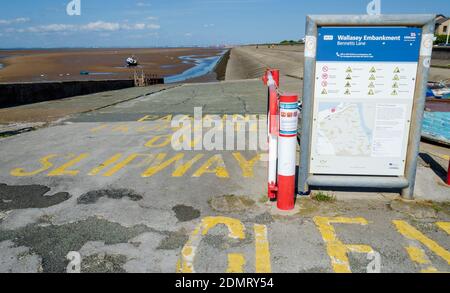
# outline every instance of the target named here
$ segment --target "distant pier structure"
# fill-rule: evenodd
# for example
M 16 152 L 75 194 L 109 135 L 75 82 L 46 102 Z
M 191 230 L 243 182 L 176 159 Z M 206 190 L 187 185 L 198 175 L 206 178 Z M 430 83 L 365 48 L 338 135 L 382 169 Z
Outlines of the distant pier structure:
M 155 74 L 146 74 L 142 69 L 139 73 L 136 69 L 134 72 L 134 83 L 135 87 L 143 87 L 158 84 L 164 84 L 164 78 L 160 77 L 159 77 Z

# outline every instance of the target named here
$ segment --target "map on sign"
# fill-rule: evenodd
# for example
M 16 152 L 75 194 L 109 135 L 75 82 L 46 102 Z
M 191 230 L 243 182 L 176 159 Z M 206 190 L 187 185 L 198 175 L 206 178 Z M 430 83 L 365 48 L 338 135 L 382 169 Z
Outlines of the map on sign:
M 372 109 L 365 109 L 363 103 L 319 103 L 318 124 L 318 139 L 317 143 L 318 154 L 323 155 L 346 156 L 369 156 L 371 152 L 373 129 L 371 113 L 373 113 Z
M 323 174 L 399 176 L 403 174 L 405 165 L 406 152 L 415 87 L 421 38 L 421 29 L 401 27 L 321 27 L 318 32 L 313 122 L 311 161 L 311 173 Z

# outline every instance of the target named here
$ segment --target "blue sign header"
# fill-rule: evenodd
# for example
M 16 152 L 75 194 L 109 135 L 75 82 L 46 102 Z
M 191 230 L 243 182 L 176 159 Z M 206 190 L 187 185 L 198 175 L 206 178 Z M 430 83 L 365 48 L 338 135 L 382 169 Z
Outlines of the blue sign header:
M 364 62 L 418 62 L 422 34 L 420 28 L 398 27 L 322 27 L 318 29 L 317 52 L 317 61 Z

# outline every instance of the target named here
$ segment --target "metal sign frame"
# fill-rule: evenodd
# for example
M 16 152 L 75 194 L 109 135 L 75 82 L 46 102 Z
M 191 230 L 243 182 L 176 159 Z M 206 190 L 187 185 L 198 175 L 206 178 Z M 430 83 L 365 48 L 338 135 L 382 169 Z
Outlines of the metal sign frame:
M 426 93 L 431 56 L 432 40 L 424 37 L 434 35 L 435 15 L 312 15 L 307 17 L 306 30 L 304 77 L 302 108 L 302 118 L 300 140 L 300 163 L 298 183 L 298 193 L 303 194 L 309 193 L 311 187 L 345 187 L 401 189 L 402 196 L 411 200 L 414 196 L 414 190 L 424 111 L 425 109 Z M 394 26 L 417 27 L 422 29 L 422 36 L 416 81 L 416 89 L 414 95 L 409 137 L 407 148 L 406 161 L 404 176 L 357 176 L 335 175 L 318 175 L 310 173 L 310 165 L 315 86 L 316 55 L 318 32 L 318 28 L 327 26 L 347 27 L 351 26 L 358 27 L 369 26 L 373 27 Z

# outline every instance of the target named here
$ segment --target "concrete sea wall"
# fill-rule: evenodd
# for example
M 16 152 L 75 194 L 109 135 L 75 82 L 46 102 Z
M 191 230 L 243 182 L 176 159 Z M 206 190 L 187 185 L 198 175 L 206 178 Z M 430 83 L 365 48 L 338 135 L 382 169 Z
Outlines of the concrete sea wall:
M 59 99 L 70 97 L 95 93 L 105 91 L 115 90 L 133 87 L 135 82 L 132 80 L 102 80 L 100 81 L 79 81 L 57 82 L 21 83 L 0 84 L 0 107 L 7 107 L 33 103 Z

